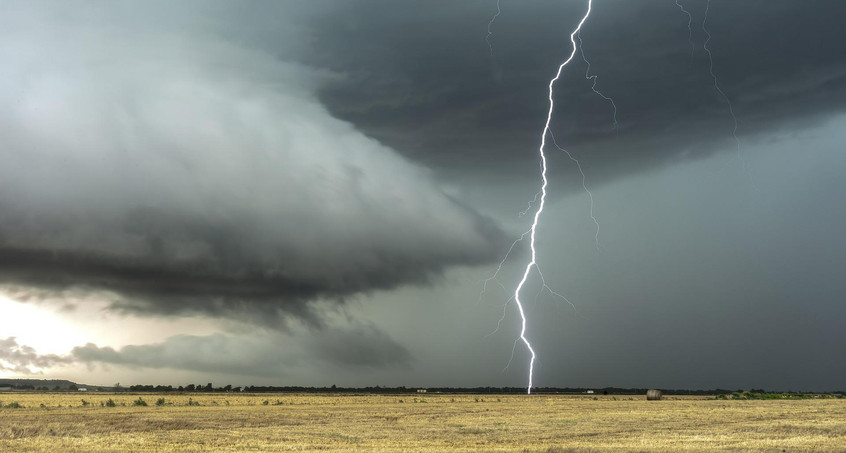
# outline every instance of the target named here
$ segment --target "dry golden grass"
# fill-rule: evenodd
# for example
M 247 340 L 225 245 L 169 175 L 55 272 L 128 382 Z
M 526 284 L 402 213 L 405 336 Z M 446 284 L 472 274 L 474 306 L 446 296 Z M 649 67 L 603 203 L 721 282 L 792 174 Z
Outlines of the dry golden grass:
M 0 452 L 9 451 L 343 451 L 423 451 L 444 452 L 467 451 L 541 452 L 622 451 L 846 451 L 846 400 L 719 401 L 693 397 L 647 402 L 643 396 L 624 398 L 532 395 L 481 396 L 428 394 L 403 396 L 202 394 L 181 395 L 81 393 L 77 394 L 5 394 L 0 394 L 4 406 L 16 401 L 24 408 L 0 410 Z M 140 396 L 150 405 L 146 407 L 131 406 Z M 156 399 L 165 397 L 167 406 L 155 406 Z M 99 406 L 111 398 L 118 407 Z M 188 406 L 189 397 L 202 406 Z M 82 406 L 82 398 L 93 404 Z

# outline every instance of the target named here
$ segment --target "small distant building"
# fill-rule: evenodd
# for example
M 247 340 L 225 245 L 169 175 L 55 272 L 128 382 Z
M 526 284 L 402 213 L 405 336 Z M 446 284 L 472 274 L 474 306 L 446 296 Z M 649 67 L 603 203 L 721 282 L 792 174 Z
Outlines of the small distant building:
M 586 393 L 589 394 L 593 394 L 596 392 L 593 390 L 587 390 Z
M 417 389 L 417 393 L 427 393 L 427 389 Z
M 78 391 L 81 392 L 86 392 L 89 390 L 86 388 L 78 388 Z
M 8 386 L 0 386 L 0 391 L 11 391 L 12 389 L 12 387 Z

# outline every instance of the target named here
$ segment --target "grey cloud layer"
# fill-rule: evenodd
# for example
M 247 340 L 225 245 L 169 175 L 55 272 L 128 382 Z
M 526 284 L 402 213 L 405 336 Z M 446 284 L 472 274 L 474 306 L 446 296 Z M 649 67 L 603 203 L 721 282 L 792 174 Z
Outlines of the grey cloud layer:
M 52 9 L 16 5 L 0 21 L 0 59 L 3 65 L 0 87 L 2 143 L 0 156 L 0 282 L 54 289 L 77 286 L 114 290 L 123 309 L 156 313 L 193 312 L 283 312 L 309 316 L 305 302 L 319 298 L 343 298 L 358 293 L 410 283 L 425 283 L 450 265 L 487 262 L 500 237 L 497 229 L 488 221 L 444 194 L 426 172 L 327 112 L 314 95 L 323 75 L 294 63 L 286 63 L 262 50 L 251 50 L 222 38 L 219 30 L 187 32 L 178 27 L 165 29 L 146 13 L 148 24 L 116 6 L 94 14 L 70 10 L 60 22 Z
M 231 334 L 216 334 L 204 336 L 177 335 L 158 343 L 126 346 L 119 348 L 89 344 L 75 347 L 66 355 L 39 354 L 34 348 L 19 344 L 14 337 L 0 339 L 0 370 L 26 375 L 39 374 L 45 369 L 81 364 L 92 366 L 117 366 L 133 368 L 163 369 L 257 377 L 284 378 L 301 373 L 305 370 L 320 371 L 344 369 L 377 370 L 388 368 L 404 368 L 411 364 L 412 357 L 408 350 L 382 331 L 371 325 L 359 323 L 347 326 L 334 326 L 318 335 L 300 334 L 301 341 L 292 342 L 290 336 L 276 331 L 254 331 L 247 335 Z
M 10 337 L 5 339 L 0 339 L 0 371 L 7 371 L 22 375 L 37 374 L 36 369 L 49 368 L 57 365 L 69 363 L 71 360 L 67 357 L 50 354 L 43 355 L 39 354 L 34 348 L 24 345 L 20 345 L 14 337 Z
M 534 1 L 506 7 L 494 26 L 492 59 L 483 40 L 491 5 L 487 3 L 361 1 L 312 4 L 257 2 L 250 8 L 236 8 L 224 2 L 155 3 L 143 10 L 128 4 L 89 9 L 83 4 L 9 3 L 3 16 L 0 130 L 2 137 L 0 180 L 0 282 L 60 289 L 72 284 L 117 291 L 121 308 L 150 313 L 243 311 L 246 307 L 266 319 L 278 310 L 311 317 L 306 301 L 430 281 L 448 265 L 485 263 L 496 256 L 499 233 L 492 224 L 443 194 L 427 173 L 358 130 L 466 186 L 485 181 L 536 181 L 534 147 L 545 110 L 545 83 L 569 47 L 567 32 L 585 7 L 581 2 Z M 694 14 L 695 56 L 689 57 L 686 18 L 673 3 L 620 2 L 597 6 L 583 32 L 585 49 L 605 93 L 616 97 L 622 129 L 611 134 L 609 105 L 590 92 L 579 58 L 558 84 L 555 132 L 560 142 L 582 159 L 592 184 L 712 151 L 712 142 L 728 139 L 731 126 L 726 107 L 715 94 L 703 51 L 702 2 L 683 2 Z M 846 65 L 823 44 L 846 41 L 842 27 L 831 25 L 842 3 L 714 2 L 709 20 L 716 70 L 741 119 L 741 136 L 838 111 L 846 104 Z M 578 178 L 560 178 L 557 182 L 578 187 Z
M 535 163 L 532 159 L 546 112 L 546 84 L 570 49 L 569 32 L 584 12 L 585 2 L 538 1 L 506 2 L 492 29 L 493 59 L 487 51 L 485 25 L 496 8 L 489 2 L 392 2 L 369 0 L 347 3 L 338 14 L 324 16 L 312 59 L 347 75 L 320 92 L 334 113 L 455 181 L 477 176 L 476 182 L 515 175 L 534 184 Z M 556 86 L 556 110 L 552 128 L 560 143 L 582 158 L 594 185 L 683 159 L 707 156 L 729 138 L 732 126 L 727 107 L 713 87 L 701 29 L 705 1 L 681 1 L 693 14 L 692 28 L 696 49 L 691 57 L 686 17 L 673 2 L 596 2 L 581 36 L 592 73 L 599 76 L 597 87 L 617 101 L 621 129 L 613 132 L 611 106 L 590 90 L 592 82 L 585 79 L 586 66 L 579 54 Z M 842 2 L 738 1 L 711 1 L 708 23 L 715 70 L 740 119 L 739 133 L 743 139 L 798 123 L 805 127 L 821 117 L 846 109 L 846 63 L 842 58 L 846 32 L 839 24 L 846 8 Z M 345 41 L 342 49 L 331 44 L 341 39 Z M 571 181 L 569 188 L 580 189 L 578 181 Z
M 484 39 L 495 1 L 403 0 L 252 1 L 246 8 L 239 2 L 112 3 L 109 7 L 3 2 L 0 27 L 0 291 L 18 301 L 114 298 L 116 306 L 153 315 L 198 312 L 277 323 L 279 310 L 324 323 L 320 331 L 292 322 L 287 331 L 173 337 L 160 343 L 116 348 L 103 343 L 77 348 L 72 363 L 106 364 L 163 379 L 189 368 L 199 380 L 216 372 L 261 377 L 270 383 L 382 385 L 524 385 L 526 355 L 518 346 L 511 369 L 503 374 L 520 323 L 511 304 L 499 334 L 490 336 L 524 264 L 517 249 L 500 275 L 506 291 L 485 294 L 480 308 L 476 269 L 450 271 L 439 288 L 401 286 L 435 279 L 451 264 L 483 263 L 498 254 L 496 228 L 460 204 L 470 200 L 519 234 L 528 219 L 512 215 L 537 191 L 537 145 L 546 110 L 546 82 L 569 49 L 568 33 L 585 9 L 582 0 L 505 0 L 494 27 L 492 59 Z M 621 128 L 613 132 L 609 105 L 592 92 L 579 57 L 558 83 L 553 129 L 559 142 L 581 159 L 602 228 L 597 252 L 587 196 L 558 197 L 581 187 L 581 175 L 564 156 L 550 155 L 550 199 L 538 236 L 538 258 L 548 284 L 572 300 L 579 313 L 552 307 L 534 279 L 526 289 L 530 334 L 539 355 L 535 376 L 540 384 L 841 390 L 844 305 L 844 164 L 846 3 L 834 0 L 712 1 L 709 22 L 715 70 L 738 115 L 748 171 L 715 150 L 734 153 L 728 109 L 713 88 L 700 27 L 705 0 L 679 0 L 693 12 L 694 56 L 689 55 L 687 18 L 672 1 L 598 1 L 581 37 L 600 89 L 617 100 Z M 368 325 L 333 328 L 334 305 L 307 302 L 322 298 L 339 299 L 378 288 L 361 304 L 347 304 L 342 316 L 372 320 L 384 333 Z M 62 362 L 6 341 L 4 366 L 28 370 Z M 448 183 L 459 204 L 444 194 L 433 180 Z M 110 375 L 98 365 L 91 376 Z
M 217 334 L 206 336 L 175 336 L 156 344 L 126 346 L 118 349 L 91 344 L 75 347 L 70 354 L 74 362 L 96 365 L 115 365 L 131 367 L 221 373 L 244 376 L 285 378 L 290 376 L 295 369 L 300 374 L 304 369 L 313 370 L 323 367 L 335 370 L 349 368 L 378 369 L 408 366 L 413 359 L 407 349 L 373 326 L 358 325 L 347 328 L 333 328 L 314 336 L 308 336 L 306 341 L 292 342 L 290 337 L 275 332 L 255 333 L 248 335 Z

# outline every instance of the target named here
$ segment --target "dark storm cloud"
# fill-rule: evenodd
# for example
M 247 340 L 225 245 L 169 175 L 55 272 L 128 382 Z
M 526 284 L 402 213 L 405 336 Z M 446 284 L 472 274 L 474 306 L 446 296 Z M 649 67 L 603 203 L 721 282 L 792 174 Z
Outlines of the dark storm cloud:
M 337 329 L 330 330 L 315 338 L 308 347 L 315 355 L 333 363 L 356 366 L 379 367 L 388 364 L 408 364 L 411 358 L 410 354 L 405 348 L 394 341 L 385 333 L 370 325 L 367 325 L 345 330 Z
M 346 75 L 320 92 L 331 111 L 414 159 L 428 164 L 450 179 L 509 174 L 534 181 L 535 163 L 530 157 L 535 151 L 546 113 L 546 83 L 570 51 L 569 33 L 585 11 L 586 1 L 552 1 L 502 2 L 502 12 L 493 26 L 493 59 L 484 40 L 487 22 L 495 10 L 494 2 L 404 1 L 368 0 L 347 3 L 321 16 L 312 52 L 306 59 Z M 670 0 L 658 2 L 596 2 L 582 33 L 586 55 L 592 63 L 591 72 L 599 76 L 597 88 L 614 98 L 619 108 L 620 130 L 611 131 L 611 106 L 590 91 L 591 82 L 585 79 L 585 65 L 578 54 L 556 87 L 556 111 L 552 129 L 561 143 L 583 159 L 593 184 L 680 160 L 708 155 L 730 136 L 732 125 L 727 106 L 715 91 L 702 46 L 706 37 L 701 29 L 705 0 L 681 1 L 693 15 L 694 56 L 689 53 L 687 16 Z M 846 31 L 841 25 L 846 4 L 834 1 L 716 1 L 711 2 L 708 20 L 715 71 L 740 120 L 739 136 L 748 140 L 765 131 L 796 124 L 803 126 L 846 107 L 846 64 L 841 57 Z
M 194 313 L 244 317 L 273 325 L 282 313 L 320 322 L 311 300 L 342 300 L 366 292 L 434 281 L 450 266 L 491 262 L 503 251 L 498 227 L 440 189 L 438 178 L 494 193 L 497 184 L 537 184 L 536 147 L 546 111 L 546 82 L 569 51 L 569 32 L 584 12 L 585 1 L 501 1 L 503 10 L 493 27 L 493 58 L 484 40 L 495 1 L 339 0 L 320 2 L 251 2 L 249 8 L 229 2 L 68 3 L 4 2 L 0 24 L 0 285 L 14 289 L 17 301 L 51 292 L 98 291 L 126 311 L 159 315 Z M 612 132 L 609 104 L 591 92 L 579 55 L 557 85 L 554 131 L 559 142 L 581 159 L 592 185 L 682 160 L 707 156 L 730 139 L 732 122 L 708 72 L 700 25 L 705 1 L 681 0 L 693 13 L 694 56 L 689 55 L 687 18 L 671 0 L 656 2 L 597 2 L 581 36 L 600 89 L 618 102 L 620 129 Z M 844 3 L 835 1 L 712 1 L 709 22 L 715 70 L 740 119 L 740 137 L 751 147 L 761 134 L 775 129 L 794 130 L 842 109 L 846 100 Z M 357 355 L 335 344 L 313 343 L 311 348 L 337 358 Z M 363 332 L 328 334 L 351 345 L 380 338 Z M 390 343 L 374 356 L 403 357 Z M 580 178 L 556 178 L 555 184 L 579 184 Z M 497 195 L 485 195 L 491 204 L 503 204 Z
M 79 346 L 70 356 L 44 356 L 11 340 L 0 341 L 0 365 L 19 373 L 67 363 L 123 368 L 251 375 L 303 384 L 525 385 L 527 355 L 514 341 L 521 325 L 513 303 L 503 307 L 524 269 L 526 242 L 512 254 L 499 275 L 503 288 L 481 295 L 480 269 L 447 270 L 450 266 L 487 263 L 504 252 L 496 224 L 473 211 L 501 212 L 504 225 L 517 231 L 529 221 L 505 216 L 514 199 L 530 198 L 538 184 L 537 147 L 547 108 L 547 81 L 570 51 L 569 33 L 583 13 L 587 0 L 502 0 L 489 51 L 484 39 L 496 0 L 331 0 L 308 2 L 254 1 L 246 5 L 227 1 L 3 3 L 0 14 L 0 291 L 15 300 L 102 304 L 149 315 L 202 314 L 276 325 L 280 314 L 308 320 L 288 323 L 288 329 L 258 329 L 207 336 L 176 336 L 154 344 Z M 582 182 L 569 160 L 551 153 L 550 198 L 536 240 L 545 282 L 572 300 L 577 312 L 552 307 L 535 274 L 526 288 L 528 334 L 539 352 L 535 377 L 539 385 L 712 387 L 833 390 L 842 388 L 844 320 L 844 159 L 846 87 L 846 3 L 834 0 L 712 1 L 708 20 L 715 72 L 736 110 L 748 174 L 716 150 L 733 154 L 732 121 L 709 73 L 701 25 L 706 0 L 679 0 L 693 13 L 691 57 L 686 16 L 673 1 L 597 1 L 581 36 L 600 90 L 617 101 L 620 129 L 613 131 L 610 105 L 592 92 L 579 54 L 557 84 L 553 131 L 558 142 L 580 158 L 596 202 L 591 212 L 586 196 L 559 197 Z M 404 286 L 432 281 L 447 274 L 438 288 Z M 367 304 L 334 304 L 365 294 Z M 602 224 L 597 251 L 592 213 Z M 514 361 L 505 375 L 501 371 L 514 350 Z
M 75 287 L 113 291 L 116 308 L 151 314 L 198 313 L 244 316 L 276 324 L 279 313 L 318 320 L 306 303 L 319 299 L 341 300 L 368 291 L 432 282 L 447 266 L 483 263 L 492 260 L 501 234 L 493 223 L 445 194 L 426 171 L 327 112 L 314 93 L 329 75 L 253 46 L 245 33 L 234 35 L 252 14 L 226 16 L 232 8 L 215 3 L 153 7 L 111 4 L 8 3 L 0 21 L 0 161 L 0 284 L 39 291 Z M 295 32 L 305 7 L 271 8 L 278 39 Z M 292 52 L 302 44 L 290 42 L 273 50 Z

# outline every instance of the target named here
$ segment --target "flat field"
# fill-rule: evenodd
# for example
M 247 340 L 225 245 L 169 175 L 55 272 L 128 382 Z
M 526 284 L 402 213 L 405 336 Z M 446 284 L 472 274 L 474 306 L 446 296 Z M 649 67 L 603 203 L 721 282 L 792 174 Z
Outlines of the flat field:
M 96 392 L 88 393 L 0 393 L 0 452 L 48 451 L 52 452 L 127 451 L 368 451 L 451 452 L 462 451 L 503 452 L 662 451 L 846 451 L 846 399 L 727 401 L 693 397 L 671 397 L 667 400 L 646 402 L 644 396 L 621 396 L 493 395 L 451 395 L 431 394 L 387 396 L 362 395 L 220 394 L 113 394 Z M 149 406 L 133 406 L 140 396 Z M 117 406 L 106 406 L 110 398 Z

